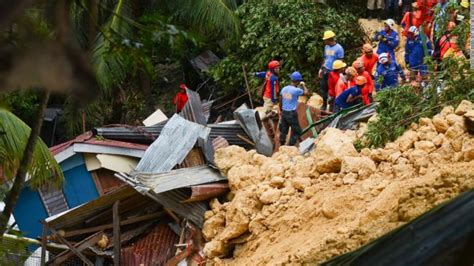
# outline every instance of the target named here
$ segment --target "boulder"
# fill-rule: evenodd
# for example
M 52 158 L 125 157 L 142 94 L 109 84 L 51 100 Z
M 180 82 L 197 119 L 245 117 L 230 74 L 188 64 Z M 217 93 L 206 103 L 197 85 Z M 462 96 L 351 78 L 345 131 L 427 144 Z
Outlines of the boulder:
M 205 221 L 203 227 L 202 232 L 203 236 L 206 241 L 210 241 L 212 239 L 219 233 L 223 231 L 225 226 L 225 216 L 223 212 L 221 212 L 214 215 L 210 218 Z
M 345 175 L 342 180 L 343 184 L 348 185 L 354 184 L 357 180 L 358 176 L 356 173 L 349 173 Z
M 225 148 L 219 149 L 215 152 L 215 161 L 216 165 L 219 169 L 221 171 L 225 174 L 234 166 L 242 165 L 251 163 L 253 161 L 251 154 L 247 152 L 244 148 L 237 146 L 233 145 Z
M 370 158 L 366 157 L 358 157 L 345 156 L 343 159 L 341 170 L 342 173 L 354 173 L 359 176 L 360 179 L 364 179 L 368 177 L 376 171 L 376 166 L 374 162 Z
M 358 156 L 358 153 L 354 147 L 351 138 L 347 137 L 343 132 L 337 129 L 333 128 L 326 128 L 320 136 L 320 137 L 317 141 L 316 147 L 313 153 L 313 156 L 316 163 L 316 167 L 319 173 L 335 173 L 340 171 L 343 156 Z
M 462 148 L 461 153 L 462 151 L 464 161 L 470 161 L 474 160 L 474 139 L 470 138 L 465 138 L 462 145 Z
M 272 204 L 278 201 L 282 193 L 282 191 L 278 189 L 269 189 L 264 192 L 263 192 L 259 198 L 260 201 L 264 204 Z
M 292 180 L 292 186 L 299 191 L 304 191 L 307 187 L 311 186 L 311 180 L 312 179 L 308 178 L 297 177 Z
M 418 139 L 418 136 L 416 132 L 412 130 L 408 130 L 404 132 L 403 135 L 398 138 L 395 142 L 397 144 L 398 144 L 400 151 L 405 151 L 413 147 L 414 141 L 415 143 Z
M 432 119 L 433 124 L 438 132 L 441 133 L 445 133 L 447 130 L 449 126 L 447 121 L 440 116 L 441 115 L 435 115 L 437 116 L 433 117 L 433 121 Z
M 427 153 L 428 154 L 437 149 L 434 143 L 430 141 L 420 141 L 415 143 L 415 150 L 421 150 Z
M 455 111 L 455 114 L 458 115 L 463 115 L 469 111 L 474 109 L 474 108 L 473 104 L 469 101 L 465 100 L 463 100 L 458 106 Z

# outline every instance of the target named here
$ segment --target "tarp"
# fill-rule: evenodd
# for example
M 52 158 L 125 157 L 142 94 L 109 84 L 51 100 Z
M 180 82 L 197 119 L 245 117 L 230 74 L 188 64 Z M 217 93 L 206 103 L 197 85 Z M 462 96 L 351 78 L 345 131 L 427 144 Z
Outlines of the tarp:
M 335 258 L 323 264 L 327 266 L 344 265 L 382 265 L 386 266 L 399 265 L 474 265 L 474 190 L 471 190 L 432 210 L 394 231 L 381 237 L 353 252 Z

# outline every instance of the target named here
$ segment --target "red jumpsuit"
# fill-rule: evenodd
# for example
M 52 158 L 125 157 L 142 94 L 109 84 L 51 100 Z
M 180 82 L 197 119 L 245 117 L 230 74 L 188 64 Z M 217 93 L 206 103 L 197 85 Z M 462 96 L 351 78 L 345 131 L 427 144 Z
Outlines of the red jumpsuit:
M 178 113 L 183 109 L 186 104 L 188 100 L 188 96 L 187 95 L 186 90 L 180 90 L 175 96 L 173 99 L 173 104 L 176 105 L 176 112 Z

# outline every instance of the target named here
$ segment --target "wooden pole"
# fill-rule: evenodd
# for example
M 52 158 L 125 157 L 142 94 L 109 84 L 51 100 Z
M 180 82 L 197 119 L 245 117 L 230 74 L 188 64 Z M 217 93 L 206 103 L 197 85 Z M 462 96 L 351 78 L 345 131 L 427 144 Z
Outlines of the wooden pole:
M 254 108 L 252 97 L 250 91 L 250 87 L 248 81 L 247 73 L 244 65 L 242 65 L 242 68 L 243 72 L 246 85 L 247 93 L 250 101 L 251 109 L 255 109 Z
M 59 234 L 55 229 L 51 228 L 50 227 L 51 232 L 56 236 L 58 240 L 64 244 L 77 256 L 87 265 L 92 266 L 94 265 L 91 261 L 80 252 L 70 243 Z
M 43 227 L 41 243 L 41 266 L 44 266 L 46 262 L 46 249 L 47 241 L 48 225 L 47 223 L 43 223 Z
M 116 201 L 113 206 L 113 234 L 114 240 L 113 238 L 114 244 L 114 265 L 119 266 L 120 264 L 121 243 L 120 238 L 120 226 L 119 207 L 120 201 Z

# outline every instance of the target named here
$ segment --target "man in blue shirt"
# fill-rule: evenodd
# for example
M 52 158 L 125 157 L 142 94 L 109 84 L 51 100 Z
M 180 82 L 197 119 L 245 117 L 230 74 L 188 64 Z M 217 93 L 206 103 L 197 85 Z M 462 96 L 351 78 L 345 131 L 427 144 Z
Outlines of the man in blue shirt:
M 335 112 L 348 108 L 362 102 L 362 90 L 365 86 L 367 82 L 367 79 L 363 76 L 358 76 L 355 81 L 356 85 L 350 88 L 349 88 L 343 92 L 336 98 L 335 103 Z
M 375 38 L 374 36 L 375 41 L 379 41 L 379 43 L 377 53 L 379 55 L 383 53 L 389 53 L 393 59 L 394 57 L 395 59 L 395 50 L 399 43 L 399 36 L 395 28 L 395 24 L 394 20 L 390 19 L 387 19 L 384 23 L 384 30 L 380 30 L 382 31 L 376 33 Z
M 390 87 L 394 87 L 398 86 L 398 79 L 399 75 L 405 81 L 405 75 L 403 71 L 400 66 L 393 60 L 391 58 L 390 54 L 386 53 L 382 53 L 384 54 L 379 55 L 379 63 L 374 77 L 375 83 L 376 91 L 380 91 L 382 89 Z
M 342 60 L 344 57 L 344 50 L 342 46 L 335 41 L 335 32 L 331 31 L 324 32 L 323 40 L 325 44 L 324 53 L 324 62 L 318 74 L 320 79 L 321 79 L 320 84 L 320 94 L 323 99 L 323 103 L 322 110 L 326 110 L 327 106 L 328 94 L 329 87 L 328 82 L 329 74 L 333 69 L 333 65 L 334 61 L 338 60 Z
M 299 96 L 306 95 L 309 93 L 306 87 L 301 74 L 297 71 L 290 74 L 291 84 L 284 87 L 281 91 L 280 103 L 280 107 L 282 112 L 279 125 L 280 133 L 280 144 L 283 145 L 286 143 L 286 139 L 290 126 L 292 130 L 292 133 L 290 138 L 289 145 L 294 146 L 301 135 L 302 130 L 299 124 L 297 110 L 298 100 Z

